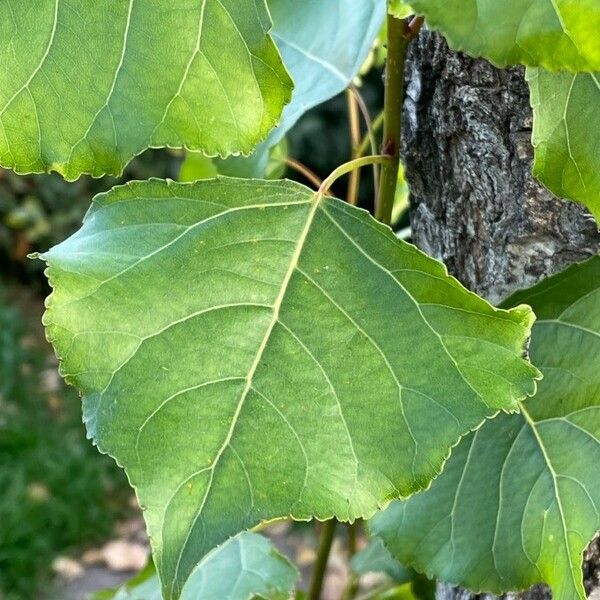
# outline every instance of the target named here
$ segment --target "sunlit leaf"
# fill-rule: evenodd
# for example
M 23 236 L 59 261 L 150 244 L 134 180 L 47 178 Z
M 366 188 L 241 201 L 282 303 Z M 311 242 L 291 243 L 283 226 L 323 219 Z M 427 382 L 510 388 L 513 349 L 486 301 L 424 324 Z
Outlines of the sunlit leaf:
M 541 66 L 551 70 L 591 71 L 600 70 L 600 45 L 597 40 L 600 27 L 600 3 L 596 0 L 412 0 L 411 5 L 419 13 L 425 15 L 427 25 L 443 33 L 452 48 L 487 58 L 499 66 L 521 63 L 531 66 Z
M 600 110 L 600 73 L 581 74 L 561 73 L 550 73 L 541 69 L 529 69 L 527 75 L 531 91 L 531 98 L 534 114 L 533 143 L 536 149 L 535 154 L 534 174 L 557 196 L 570 199 L 586 205 L 600 224 L 600 121 L 598 117 Z
M 58 171 L 71 180 L 82 174 L 119 174 L 132 157 L 151 146 L 185 147 L 211 154 L 249 153 L 261 141 L 278 121 L 284 104 L 290 99 L 291 82 L 268 31 L 271 25 L 264 0 L 172 0 L 168 2 L 96 0 L 92 2 L 67 2 L 63 0 L 26 0 L 0 3 L 0 165 L 22 172 Z
M 408 3 L 403 0 L 391 0 L 389 4 L 389 12 L 397 18 L 405 18 L 413 14 L 414 14 L 414 10 Z

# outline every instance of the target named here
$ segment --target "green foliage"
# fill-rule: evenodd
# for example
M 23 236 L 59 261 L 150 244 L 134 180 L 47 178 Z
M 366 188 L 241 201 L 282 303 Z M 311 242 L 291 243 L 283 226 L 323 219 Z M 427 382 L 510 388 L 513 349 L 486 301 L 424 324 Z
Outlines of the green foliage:
M 175 177 L 179 170 L 181 160 L 174 151 L 162 150 L 151 150 L 133 160 L 127 167 L 121 179 L 106 177 L 99 179 L 84 177 L 73 183 L 67 182 L 56 173 L 19 176 L 10 171 L 0 169 L 0 262 L 3 274 L 17 275 L 20 279 L 30 281 L 35 285 L 45 283 L 40 262 L 27 260 L 27 253 L 44 250 L 62 241 L 78 229 L 89 205 L 89 199 L 98 193 L 106 191 L 115 185 L 131 179 L 144 179 L 152 175 L 163 177 Z
M 403 0 L 390 0 L 389 7 L 389 13 L 393 15 L 397 18 L 405 18 L 413 14 L 414 14 L 414 10 Z
M 600 105 L 598 74 L 600 70 L 600 47 L 597 36 L 600 25 L 600 4 L 595 0 L 576 2 L 569 0 L 508 0 L 502 3 L 495 0 L 415 0 L 411 6 L 426 17 L 426 24 L 444 34 L 452 48 L 489 59 L 497 65 L 523 64 L 533 67 L 528 73 L 534 117 L 533 143 L 536 149 L 534 173 L 554 194 L 586 205 L 596 218 L 600 217 L 600 172 L 598 161 L 598 131 L 596 114 Z M 394 0 L 391 5 L 402 17 L 408 11 L 403 0 Z
M 500 2 L 496 0 L 412 0 L 411 4 L 417 13 L 425 15 L 427 24 L 432 28 L 442 32 L 453 49 L 484 57 L 501 66 L 519 63 L 531 66 L 542 66 L 549 70 L 594 71 L 600 70 L 600 46 L 597 39 L 597 33 L 600 28 L 600 5 L 597 0 L 507 0 Z
M 219 174 L 234 177 L 246 177 L 259 176 L 269 179 L 278 179 L 282 177 L 286 169 L 285 162 L 287 155 L 287 142 L 285 138 L 272 147 L 264 146 L 265 150 L 264 154 L 253 154 L 248 157 L 231 157 L 227 159 L 210 159 L 199 153 L 187 152 L 179 174 L 179 180 L 185 182 L 191 182 L 199 180 L 213 178 Z
M 24 346 L 23 316 L 13 308 L 9 308 L 3 296 L 0 301 L 0 594 L 4 600 L 27 600 L 40 597 L 38 587 L 46 587 L 51 563 L 57 553 L 66 551 L 76 545 L 92 543 L 108 535 L 121 510 L 107 499 L 110 492 L 115 500 L 126 497 L 127 484 L 122 474 L 110 460 L 101 456 L 89 445 L 81 428 L 79 400 L 76 394 L 62 387 L 55 392 L 41 390 L 40 374 L 43 364 L 39 351 Z
M 291 101 L 285 108 L 278 124 L 265 141 L 256 148 L 252 156 L 246 159 L 237 157 L 218 162 L 219 173 L 230 176 L 245 177 L 266 177 L 271 148 L 279 143 L 304 113 L 341 92 L 350 84 L 361 68 L 382 25 L 385 13 L 385 0 L 328 0 L 324 2 L 320 0 L 269 0 L 268 4 L 273 21 L 272 35 L 295 85 Z
M 352 558 L 351 565 L 353 572 L 359 575 L 364 575 L 368 573 L 384 573 L 393 582 L 391 586 L 384 584 L 380 592 L 368 597 L 372 600 L 435 600 L 435 583 L 418 574 L 414 569 L 401 565 L 390 553 L 379 537 L 372 537 L 367 546 Z
M 329 0 L 326 4 L 320 0 L 305 0 L 301 3 L 291 0 L 269 0 L 268 4 L 274 23 L 272 35 L 281 53 L 283 60 L 295 83 L 294 93 L 291 102 L 284 110 L 280 123 L 270 137 L 271 144 L 279 141 L 306 111 L 343 91 L 358 73 L 382 25 L 385 13 L 385 3 L 380 0 L 364 0 L 358 3 L 354 0 Z
M 242 533 L 224 544 L 208 556 L 195 568 L 181 593 L 181 600 L 247 600 L 258 597 L 262 600 L 288 600 L 298 577 L 298 571 L 262 536 L 251 533 Z M 159 580 L 155 573 L 154 568 L 150 566 L 130 583 L 117 590 L 102 592 L 95 595 L 92 600 L 162 600 Z
M 79 233 L 44 255 L 53 289 L 44 322 L 62 363 L 62 375 L 84 392 L 84 417 L 91 438 L 125 467 L 143 506 L 166 599 L 176 597 L 199 558 L 231 535 L 269 519 L 283 517 L 351 520 L 369 516 L 387 500 L 427 486 L 460 436 L 500 410 L 515 411 L 518 401 L 534 392 L 537 371 L 520 357 L 534 316 L 526 306 L 508 311 L 495 309 L 448 277 L 442 265 L 401 241 L 366 213 L 294 183 L 220 179 L 188 185 L 152 181 L 129 184 L 97 197 Z M 364 428 L 366 399 L 371 427 Z
M 411 568 L 404 567 L 393 557 L 385 546 L 380 538 L 372 537 L 366 547 L 352 557 L 351 564 L 352 571 L 359 575 L 364 575 L 368 573 L 384 573 L 394 581 L 401 584 L 411 582 L 415 576 L 415 571 Z
M 119 174 L 132 158 L 150 146 L 189 148 L 180 176 L 192 185 L 156 180 L 128 184 L 96 197 L 80 231 L 43 255 L 53 289 L 44 320 L 66 380 L 82 390 L 85 422 L 91 439 L 125 468 L 144 508 L 158 574 L 149 571 L 124 588 L 98 597 L 109 598 L 287 598 L 297 574 L 264 538 L 243 531 L 274 518 L 353 520 L 370 516 L 389 501 L 421 492 L 381 513 L 373 524 L 401 561 L 433 575 L 477 589 L 502 592 L 544 580 L 553 586 L 557 600 L 584 596 L 579 572 L 582 549 L 600 525 L 597 508 L 600 482 L 589 465 L 600 457 L 597 358 L 600 354 L 600 261 L 598 257 L 516 296 L 510 302 L 529 301 L 539 315 L 529 352 L 547 376 L 532 400 L 540 373 L 523 356 L 534 318 L 529 306 L 498 310 L 465 289 L 438 263 L 402 241 L 364 212 L 326 195 L 332 179 L 317 193 L 292 182 L 212 177 L 217 173 L 280 178 L 287 153 L 284 137 L 304 112 L 346 88 L 363 65 L 387 11 L 385 0 L 230 0 L 175 0 L 170 3 L 100 1 L 76 8 L 58 0 L 0 4 L 0 163 L 20 172 L 56 170 L 70 180 L 82 174 Z M 595 118 L 599 102 L 600 6 L 597 0 L 413 0 L 389 0 L 388 11 L 397 18 L 407 18 L 413 8 L 447 36 L 451 46 L 502 64 L 528 63 L 535 118 L 536 173 L 552 191 L 583 203 L 600 217 Z M 408 205 L 406 188 L 395 186 L 403 73 L 397 59 L 388 71 L 383 126 L 385 155 L 370 160 L 381 166 L 378 212 L 386 222 L 395 197 L 400 214 Z M 9 451 L 26 441 L 46 454 L 33 457 L 45 471 L 21 475 L 22 481 L 1 481 L 12 504 L 28 505 L 23 490 L 56 494 L 48 461 L 69 462 L 68 438 L 62 432 L 50 451 L 37 441 L 37 427 L 19 428 L 12 419 L 0 442 Z M 433 584 L 397 564 L 377 539 L 352 561 L 356 572 L 380 568 L 397 581 L 381 598 L 431 597 Z M 40 200 L 27 196 L 1 213 L 7 225 L 37 243 L 51 235 Z M 390 16 L 389 49 L 403 55 L 413 33 Z M 2 411 L 14 411 L 21 383 L 6 373 L 0 381 Z M 18 336 L 8 322 L 0 332 L 0 344 Z M 8 353 L 4 359 L 9 369 L 19 368 L 23 357 Z M 9 541 L 14 521 L 9 514 L 3 521 Z M 64 545 L 70 528 L 57 518 Z M 26 517 L 39 529 L 38 513 L 31 510 Z M 362 133 L 353 120 L 353 145 Z M 62 482 L 72 495 L 78 485 Z
M 600 525 L 600 478 L 594 466 L 600 459 L 600 374 L 598 370 L 600 351 L 600 257 L 595 257 L 508 299 L 506 305 L 529 301 L 538 316 L 533 332 L 530 351 L 532 360 L 545 373 L 538 394 L 521 406 L 521 414 L 499 416 L 463 441 L 454 451 L 442 474 L 428 491 L 417 495 L 405 502 L 397 502 L 373 520 L 373 531 L 382 537 L 398 559 L 432 576 L 476 590 L 500 592 L 525 588 L 542 580 L 550 585 L 556 600 L 585 599 L 581 573 L 582 553 Z
M 0 164 L 21 173 L 55 170 L 71 180 L 86 172 L 95 176 L 120 173 L 132 157 L 151 146 L 185 147 L 215 155 L 250 152 L 278 121 L 284 105 L 290 98 L 292 85 L 268 31 L 271 25 L 264 0 L 203 0 L 199 9 L 198 1 L 172 0 L 168 3 L 95 1 L 75 9 L 57 0 L 31 1 L 0 5 L 1 20 L 0 51 L 3 66 L 0 77 Z
M 600 105 L 600 75 L 596 73 L 550 73 L 541 69 L 529 69 L 527 76 L 531 92 L 531 98 L 534 114 L 533 143 L 536 149 L 535 156 L 534 174 L 557 196 L 571 199 L 586 205 L 600 223 L 600 129 L 597 116 Z

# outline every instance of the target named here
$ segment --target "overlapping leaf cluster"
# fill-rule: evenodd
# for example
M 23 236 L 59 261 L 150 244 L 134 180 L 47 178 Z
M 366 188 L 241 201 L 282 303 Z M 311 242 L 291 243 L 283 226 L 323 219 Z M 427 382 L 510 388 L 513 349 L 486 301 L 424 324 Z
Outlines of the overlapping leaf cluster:
M 531 360 L 542 369 L 544 376 L 536 396 L 521 406 L 520 414 L 499 416 L 461 442 L 432 488 L 404 502 L 397 502 L 374 519 L 371 529 L 383 538 L 396 557 L 431 576 L 475 590 L 500 592 L 521 589 L 542 581 L 550 585 L 556 599 L 585 598 L 581 569 L 583 551 L 600 526 L 600 478 L 594 466 L 600 457 L 600 257 L 596 257 L 507 300 L 506 304 L 529 302 L 539 316 L 532 333 Z
M 443 266 L 402 241 L 364 212 L 291 182 L 224 178 L 188 184 L 154 180 L 129 184 L 96 198 L 79 232 L 44 255 L 53 291 L 44 320 L 65 378 L 81 390 L 88 435 L 125 468 L 144 509 L 159 578 L 140 583 L 146 592 L 164 598 L 229 596 L 210 572 L 219 562 L 241 574 L 236 591 L 277 599 L 288 594 L 294 574 L 263 538 L 237 533 L 274 518 L 354 520 L 371 516 L 390 501 L 426 489 L 442 469 L 452 449 L 467 433 L 431 489 L 377 517 L 376 528 L 400 557 L 427 573 L 478 588 L 500 591 L 542 580 L 551 583 L 560 598 L 582 595 L 579 555 L 598 525 L 599 484 L 586 462 L 598 453 L 597 405 L 600 386 L 592 358 L 599 355 L 598 262 L 593 261 L 520 297 L 539 311 L 531 352 L 549 381 L 532 401 L 539 373 L 523 356 L 534 318 L 529 306 L 496 309 L 449 277 Z M 219 163 L 216 169 L 263 173 L 267 154 L 304 111 L 347 87 L 363 61 L 386 12 L 384 0 L 308 2 L 249 0 L 196 0 L 75 3 L 63 0 L 1 4 L 0 163 L 21 172 L 56 170 L 68 178 L 119 172 L 134 155 L 152 146 L 185 147 L 211 157 L 255 153 L 249 160 Z M 418 11 L 456 47 L 501 63 L 528 63 L 535 111 L 536 171 L 551 189 L 600 211 L 594 128 L 589 126 L 598 97 L 599 46 L 595 38 L 600 14 L 596 1 L 538 0 L 524 2 L 413 0 L 410 10 L 398 0 L 388 6 L 394 15 Z M 472 489 L 483 472 L 491 478 L 482 503 Z M 244 561 L 249 547 L 253 559 L 264 557 L 264 578 Z M 137 597 L 125 588 L 116 597 Z

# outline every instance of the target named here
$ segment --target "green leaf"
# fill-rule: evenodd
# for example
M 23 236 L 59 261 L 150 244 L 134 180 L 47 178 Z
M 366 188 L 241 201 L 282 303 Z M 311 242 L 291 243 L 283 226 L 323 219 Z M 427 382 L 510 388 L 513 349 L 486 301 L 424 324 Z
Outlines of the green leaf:
M 531 92 L 531 99 L 534 113 L 533 142 L 535 150 L 534 174 L 557 196 L 570 199 L 587 206 L 600 224 L 600 127 L 597 116 L 600 109 L 600 73 L 579 74 L 561 73 L 550 73 L 541 69 L 528 69 L 527 76 Z
M 275 549 L 267 539 L 259 535 L 251 533 L 241 533 L 207 556 L 194 570 L 182 592 L 181 600 L 248 600 L 259 596 L 263 600 L 288 600 L 291 594 L 299 575 L 295 567 Z M 151 565 L 132 581 L 117 590 L 101 592 L 93 596 L 93 600 L 162 600 L 159 579 Z
M 100 0 L 73 7 L 60 0 L 26 1 L 0 6 L 1 24 L 0 47 L 0 164 L 21 173 L 55 170 L 71 180 L 86 172 L 93 175 L 118 174 L 133 157 L 149 147 L 185 147 L 211 154 L 249 153 L 278 122 L 283 106 L 290 98 L 292 84 L 269 34 L 270 21 L 264 0 L 172 0 L 168 3 Z
M 281 140 L 305 112 L 340 93 L 351 83 L 365 61 L 382 25 L 385 14 L 385 0 L 379 0 L 302 0 L 269 0 L 268 4 L 273 21 L 272 35 L 282 56 L 284 63 L 295 83 L 292 100 L 285 108 L 279 125 L 255 151 L 249 159 L 236 159 L 224 161 L 228 168 L 218 170 L 223 174 L 240 177 L 264 177 L 269 157 L 269 150 Z
M 272 146 L 265 144 L 261 144 L 258 151 L 247 157 L 242 156 L 236 157 L 230 157 L 226 159 L 214 159 L 214 163 L 219 174 L 232 177 L 278 179 L 283 176 L 287 168 L 285 162 L 288 155 L 288 145 L 285 137 Z
M 600 476 L 596 466 L 600 460 L 600 371 L 597 366 L 600 353 L 600 257 L 596 257 L 511 298 L 507 304 L 527 301 L 532 305 L 539 318 L 534 327 L 531 344 L 531 359 L 545 373 L 538 394 L 522 406 L 522 414 L 502 415 L 462 441 L 429 491 L 417 495 L 405 502 L 396 502 L 372 521 L 372 530 L 383 538 L 394 556 L 430 576 L 477 591 L 483 590 L 498 593 L 525 588 L 542 581 L 552 586 L 554 600 L 585 599 L 581 568 L 583 551 L 600 526 Z
M 413 8 L 407 4 L 404 0 L 390 0 L 388 9 L 390 14 L 394 15 L 397 18 L 405 18 L 415 13 L 414 12 Z
M 384 573 L 397 583 L 407 583 L 412 581 L 415 575 L 414 570 L 403 566 L 396 559 L 392 557 L 389 551 L 384 545 L 382 540 L 377 537 L 372 537 L 366 547 L 353 556 L 351 562 L 352 571 L 358 575 L 364 575 L 368 573 Z
M 242 156 L 225 159 L 209 158 L 200 153 L 187 151 L 181 166 L 178 180 L 184 182 L 191 182 L 215 177 L 219 174 L 232 177 L 278 179 L 284 176 L 286 169 L 286 160 L 288 156 L 288 148 L 287 139 L 285 137 L 274 146 L 267 149 L 266 157 L 255 153 L 247 157 Z
M 209 179 L 213 178 L 218 174 L 217 169 L 212 159 L 200 153 L 188 151 L 181 165 L 178 180 L 184 182 L 191 182 L 203 179 Z
M 411 6 L 419 13 L 425 15 L 428 26 L 443 33 L 453 49 L 484 57 L 500 67 L 519 63 L 531 66 L 542 66 L 549 70 L 593 71 L 600 70 L 600 46 L 596 35 L 600 28 L 600 3 L 596 0 L 504 0 L 411 0 Z
M 448 276 L 443 266 L 397 238 L 363 211 L 294 183 L 223 178 L 189 185 L 157 180 L 132 183 L 96 197 L 80 231 L 44 255 L 53 292 L 44 321 L 60 360 L 63 377 L 83 391 L 84 419 L 95 444 L 125 467 L 143 507 L 166 600 L 176 598 L 189 574 L 203 555 L 232 535 L 266 520 L 283 517 L 351 520 L 372 515 L 386 501 L 429 485 L 460 436 L 500 410 L 513 411 L 525 395 L 534 393 L 537 370 L 520 357 L 534 316 L 528 307 L 498 311 Z
M 380 0 L 329 0 L 325 3 L 321 0 L 269 0 L 268 4 L 273 20 L 272 36 L 295 83 L 292 100 L 284 110 L 280 124 L 270 138 L 271 144 L 278 142 L 306 111 L 343 91 L 360 70 L 382 25 L 385 14 L 385 3 Z

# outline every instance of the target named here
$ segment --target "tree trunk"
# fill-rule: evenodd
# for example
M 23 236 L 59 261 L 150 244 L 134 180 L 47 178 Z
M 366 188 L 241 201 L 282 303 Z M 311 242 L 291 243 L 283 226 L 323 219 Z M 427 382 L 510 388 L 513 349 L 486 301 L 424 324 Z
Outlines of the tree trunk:
M 485 61 L 450 52 L 440 36 L 424 30 L 412 46 L 407 72 L 407 101 L 405 105 L 403 151 L 411 193 L 411 221 L 414 242 L 427 253 L 444 261 L 450 272 L 468 287 L 496 303 L 517 289 L 530 286 L 543 278 L 600 252 L 600 237 L 595 223 L 582 207 L 556 198 L 531 176 L 532 152 L 530 139 L 532 120 L 528 91 L 522 68 L 498 70 Z M 584 570 L 587 593 L 600 585 L 599 544 L 595 542 L 590 546 Z M 437 591 L 439 600 L 469 600 L 475 596 L 463 590 L 440 584 Z M 538 586 L 527 593 L 505 596 L 533 600 L 550 597 L 547 588 Z

